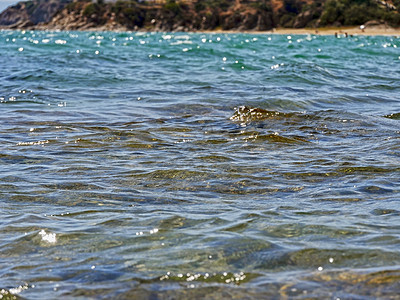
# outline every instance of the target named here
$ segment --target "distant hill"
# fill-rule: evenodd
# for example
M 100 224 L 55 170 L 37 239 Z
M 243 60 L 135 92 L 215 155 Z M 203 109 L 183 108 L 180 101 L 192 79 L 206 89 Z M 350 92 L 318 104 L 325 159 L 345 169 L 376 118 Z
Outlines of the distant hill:
M 226 30 L 268 30 L 279 27 L 293 28 L 360 25 L 372 20 L 378 24 L 388 24 L 394 27 L 400 27 L 400 0 L 318 0 L 314 1 L 306 0 L 216 0 L 127 0 L 108 1 L 100 0 L 95 1 L 85 0 L 81 1 L 73 0 L 34 0 L 22 2 L 9 8 L 0 14 L 0 25 L 7 28 L 60 29 L 74 30 L 97 29 L 110 30 L 125 29 L 132 30 L 137 29 L 171 31 L 176 30 L 213 30 L 217 29 Z
M 0 25 L 5 25 L 13 27 L 23 27 L 35 25 L 41 23 L 47 23 L 53 18 L 55 14 L 62 10 L 64 6 L 73 0 L 35 0 L 33 1 L 26 1 L 20 2 L 13 6 L 8 7 L 7 9 L 0 14 Z

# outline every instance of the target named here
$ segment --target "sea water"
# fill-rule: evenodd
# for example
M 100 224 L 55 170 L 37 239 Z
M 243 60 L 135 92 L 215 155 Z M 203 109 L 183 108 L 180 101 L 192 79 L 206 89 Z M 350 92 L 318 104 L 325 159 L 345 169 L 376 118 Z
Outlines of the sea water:
M 357 299 L 398 297 L 400 284 L 400 37 L 243 34 L 202 33 L 0 31 L 0 287 L 3 297 L 15 296 L 30 299 L 103 298 L 107 299 L 254 298 L 326 298 Z

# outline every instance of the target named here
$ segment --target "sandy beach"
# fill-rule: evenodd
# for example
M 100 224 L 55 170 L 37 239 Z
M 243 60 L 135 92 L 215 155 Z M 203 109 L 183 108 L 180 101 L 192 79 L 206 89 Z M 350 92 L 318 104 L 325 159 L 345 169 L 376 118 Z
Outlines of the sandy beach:
M 244 33 L 263 34 L 267 34 L 304 35 L 312 34 L 325 35 L 330 35 L 347 36 L 363 35 L 368 36 L 395 36 L 400 37 L 400 28 L 389 27 L 382 25 L 372 26 L 361 29 L 360 26 L 342 27 L 335 27 L 313 28 L 274 28 L 273 30 L 265 31 L 242 31 L 238 30 L 228 31 L 220 30 L 206 31 L 204 32 L 211 33 Z
M 193 32 L 216 33 L 241 33 L 264 34 L 277 34 L 306 35 L 310 34 L 327 35 L 337 35 L 340 37 L 360 35 L 371 36 L 395 36 L 400 37 L 400 28 L 395 28 L 384 25 L 378 25 L 374 26 L 365 26 L 362 30 L 361 26 L 339 27 L 309 28 L 276 28 L 266 31 L 244 30 L 221 30 L 217 29 L 213 30 L 195 31 Z M 0 30 L 42 30 L 40 31 L 53 30 L 59 31 L 66 30 L 71 30 L 69 29 L 58 26 L 55 27 L 42 24 L 25 28 L 11 28 L 8 26 L 0 26 Z M 111 27 L 106 25 L 90 28 L 74 29 L 78 31 L 112 31 L 119 32 L 132 31 L 122 26 L 115 26 Z M 149 28 L 141 28 L 137 31 L 159 31 Z
M 378 26 L 374 26 L 368 27 L 368 26 L 363 29 L 359 27 L 343 27 L 339 28 L 335 27 L 319 28 L 316 29 L 312 28 L 303 28 L 299 29 L 289 28 L 280 28 L 272 31 L 273 33 L 280 34 L 309 34 L 332 35 L 336 34 L 341 35 L 366 35 L 375 36 L 379 35 L 390 36 L 400 36 L 400 29 L 397 28 L 387 27 L 383 25 Z

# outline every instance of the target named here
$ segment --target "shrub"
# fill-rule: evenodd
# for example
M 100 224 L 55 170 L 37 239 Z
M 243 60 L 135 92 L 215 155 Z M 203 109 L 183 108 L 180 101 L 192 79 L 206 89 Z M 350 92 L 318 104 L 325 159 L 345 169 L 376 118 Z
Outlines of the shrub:
M 92 3 L 90 3 L 90 4 L 86 6 L 83 12 L 83 15 L 87 17 L 91 17 L 92 15 L 97 13 L 99 9 L 98 4 Z

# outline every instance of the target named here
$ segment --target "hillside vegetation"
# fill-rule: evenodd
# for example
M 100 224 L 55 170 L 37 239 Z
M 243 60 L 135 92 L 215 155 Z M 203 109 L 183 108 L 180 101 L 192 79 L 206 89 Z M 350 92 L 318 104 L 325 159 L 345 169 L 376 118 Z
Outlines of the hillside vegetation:
M 121 0 L 114 2 L 106 2 L 102 0 L 93 1 L 43 0 L 34 0 L 19 3 L 0 14 L 0 24 L 15 28 L 31 27 L 36 28 L 81 29 L 99 28 L 108 29 L 138 29 L 170 31 L 175 30 L 213 30 L 217 29 L 226 30 L 268 30 L 279 27 L 293 28 L 360 25 L 372 20 L 377 23 L 387 24 L 394 27 L 400 27 L 400 0 L 385 1 L 381 0 L 263 0 L 259 1 L 249 0 L 212 0 L 184 1 L 177 0 L 155 1 Z

